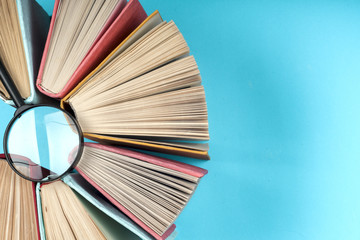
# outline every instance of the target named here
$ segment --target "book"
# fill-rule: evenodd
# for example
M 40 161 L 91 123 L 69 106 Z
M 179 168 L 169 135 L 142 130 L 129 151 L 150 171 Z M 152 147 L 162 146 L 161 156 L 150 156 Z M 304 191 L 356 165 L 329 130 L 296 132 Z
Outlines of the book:
M 43 217 L 46 239 L 50 240 L 53 239 L 106 239 L 102 233 L 89 215 L 80 201 L 68 186 L 61 181 L 57 181 L 51 183 L 42 185 L 40 193 Z
M 129 238 L 156 239 L 173 239 L 176 235 L 174 222 L 194 193 L 202 177 L 207 174 L 206 170 L 179 162 L 111 145 L 116 145 L 209 160 L 207 139 L 209 140 L 207 107 L 199 69 L 183 36 L 173 21 L 164 21 L 157 10 L 148 17 L 138 0 L 80 0 L 76 1 L 64 0 L 55 0 L 53 13 L 35 85 L 38 91 L 52 99 L 59 99 L 61 107 L 75 117 L 84 132 L 85 137 L 101 143 L 86 143 L 82 157 L 76 169 L 79 174 L 66 177 L 61 181 L 45 184 L 32 185 L 32 203 L 36 202 L 33 214 L 36 218 L 38 235 L 41 239 L 64 238 L 105 239 L 124 234 Z M 10 34 L 19 34 L 13 38 L 19 39 L 20 34 L 26 35 L 20 29 Z M 24 63 L 26 63 L 28 51 L 24 46 Z M 21 8 L 13 4 L 13 9 L 26 9 L 21 2 Z M 20 49 L 21 44 L 14 44 Z M 34 50 L 34 45 L 27 48 Z
M 80 174 L 84 178 L 100 192 L 113 204 L 132 220 L 152 236 L 156 239 L 165 239 L 171 235 L 175 228 L 174 222 L 192 196 L 202 177 L 207 174 L 207 170 L 179 162 L 145 154 L 121 148 L 94 143 L 85 143 L 84 152 L 76 169 Z
M 36 80 L 41 60 L 42 52 L 44 48 L 50 20 L 50 18 L 47 14 L 37 2 L 33 0 L 3 0 L 0 4 L 0 20 L 3 24 L 0 24 L 0 58 L 13 80 L 25 102 L 35 104 L 50 101 L 39 93 L 35 85 Z M 14 105 L 9 94 L 0 81 L 0 98 L 10 105 Z
M 76 196 L 84 207 L 87 212 L 107 240 L 125 239 L 128 240 L 140 240 L 140 238 L 136 235 L 129 231 L 121 225 L 120 225 L 97 208 L 90 203 L 84 198 L 76 192 L 74 192 Z
M 127 4 L 126 0 L 91 1 L 85 0 L 72 1 L 68 0 L 56 0 L 54 7 L 53 14 L 37 80 L 38 89 L 44 94 L 54 98 L 61 98 L 67 94 L 77 83 L 95 68 L 113 49 L 117 45 L 131 33 L 147 16 L 144 10 L 138 0 L 130 0 Z
M 209 159 L 207 144 L 201 142 L 209 139 L 207 109 L 204 90 L 201 84 L 201 77 L 194 57 L 189 55 L 189 47 L 173 21 L 167 22 L 163 21 L 158 11 L 155 11 L 103 60 L 101 64 L 85 78 L 67 95 L 61 101 L 61 108 L 74 113 L 84 133 L 85 137 L 102 143 L 123 145 L 142 149 L 203 159 Z
M 83 197 L 80 199 L 85 207 L 107 239 L 132 239 L 155 240 L 152 236 L 140 227 L 128 217 L 124 214 L 89 183 L 78 173 L 72 173 L 63 178 L 63 182 L 69 186 L 77 193 Z M 166 240 L 173 240 L 177 234 L 175 230 Z
M 19 176 L 14 172 L 6 161 L 5 157 L 2 153 L 0 156 L 0 239 L 40 239 L 38 224 L 36 199 L 35 196 L 35 185 L 31 182 L 24 179 Z

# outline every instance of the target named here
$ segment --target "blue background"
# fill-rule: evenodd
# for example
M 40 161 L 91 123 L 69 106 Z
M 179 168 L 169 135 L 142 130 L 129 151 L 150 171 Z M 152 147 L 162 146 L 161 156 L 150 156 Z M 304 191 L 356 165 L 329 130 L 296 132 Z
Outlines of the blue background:
M 184 35 L 199 65 L 207 95 L 211 139 L 210 144 L 212 161 L 188 160 L 184 161 L 209 169 L 209 173 L 202 181 L 195 195 L 176 222 L 180 239 L 360 239 L 360 234 L 360 84 L 359 80 L 360 32 L 360 3 L 356 1 L 208 1 L 148 1 L 142 0 L 142 4 L 149 14 L 158 9 L 165 20 L 174 20 Z M 0 102 L 0 129 L 2 134 L 14 110 Z M 40 0 L 46 9 L 51 13 L 53 1 Z

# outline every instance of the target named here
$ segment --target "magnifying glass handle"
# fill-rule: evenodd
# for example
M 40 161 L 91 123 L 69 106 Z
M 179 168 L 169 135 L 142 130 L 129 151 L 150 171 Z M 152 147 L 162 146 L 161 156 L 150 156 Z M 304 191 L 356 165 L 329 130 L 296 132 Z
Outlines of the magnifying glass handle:
M 14 103 L 18 109 L 19 108 L 25 104 L 18 90 L 10 76 L 2 62 L 0 60 L 0 78 L 2 83 L 14 102 Z

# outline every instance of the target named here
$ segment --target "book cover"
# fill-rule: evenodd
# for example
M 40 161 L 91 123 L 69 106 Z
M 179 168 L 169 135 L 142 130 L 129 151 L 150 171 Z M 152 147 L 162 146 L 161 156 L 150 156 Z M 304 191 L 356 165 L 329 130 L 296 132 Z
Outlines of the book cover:
M 50 23 L 50 18 L 44 10 L 36 1 L 30 0 L 15 0 L 18 8 L 18 14 L 20 26 L 22 34 L 22 40 L 24 48 L 27 65 L 28 77 L 29 75 L 30 93 L 31 94 L 26 100 L 25 98 L 25 103 L 30 104 L 34 104 L 43 103 L 51 101 L 50 99 L 40 94 L 36 86 L 36 79 L 38 72 L 41 60 L 42 54 L 44 48 L 49 27 Z M 3 100 L 8 104 L 14 106 L 13 100 Z
M 211 159 L 210 158 L 207 150 L 200 149 L 190 146 L 186 147 L 173 144 L 172 146 L 165 143 L 144 141 L 133 139 L 90 133 L 85 132 L 84 136 L 89 139 L 100 142 L 110 144 L 115 144 L 125 146 L 138 148 L 146 150 L 178 155 L 183 156 L 207 160 Z M 125 49 L 138 40 L 148 32 L 163 22 L 159 12 L 157 10 L 148 17 L 121 43 L 89 74 L 60 101 L 60 107 L 71 112 L 72 110 L 67 101 L 75 93 L 94 75 L 112 61 L 117 56 L 122 53 Z
M 28 39 L 28 35 L 22 37 L 28 41 L 26 59 L 34 58 L 32 61 L 32 71 L 37 73 L 36 63 L 40 65 L 40 69 L 38 73 L 38 78 L 36 82 L 38 90 L 52 98 L 62 98 L 60 106 L 64 109 L 68 108 L 66 100 L 86 82 L 95 73 L 128 47 L 142 37 L 148 32 L 163 22 L 158 10 L 148 17 L 140 4 L 137 0 L 132 0 L 125 5 L 125 1 L 120 1 L 118 6 L 109 19 L 87 54 L 62 91 L 58 93 L 51 93 L 41 87 L 42 75 L 51 37 L 55 22 L 56 15 L 62 0 L 55 0 L 53 16 L 47 36 L 44 52 L 42 56 L 41 65 L 39 61 L 39 49 L 33 46 L 35 37 Z M 85 133 L 85 137 L 101 142 L 112 144 L 122 144 L 126 146 L 142 148 L 143 149 L 204 159 L 209 159 L 208 151 L 172 145 L 143 141 L 136 141 L 136 139 L 125 139 L 97 134 Z M 96 148 L 134 158 L 165 168 L 184 173 L 195 177 L 200 178 L 207 174 L 207 170 L 186 164 L 125 149 L 98 144 L 87 143 L 86 146 Z M 133 229 L 139 228 L 132 231 L 146 239 L 172 239 L 176 236 L 174 223 L 169 227 L 164 234 L 160 235 L 156 233 L 113 198 L 95 182 L 79 169 L 77 169 L 83 178 L 87 180 L 95 189 L 103 194 L 112 204 L 125 213 L 127 220 L 120 221 L 117 216 L 118 222 Z M 41 200 L 39 196 L 40 189 L 40 185 L 33 185 L 34 201 L 37 211 L 38 232 L 39 238 L 44 238 L 45 233 L 42 216 Z M 88 201 L 95 205 L 96 199 L 78 186 L 80 184 L 72 183 L 74 189 L 82 193 Z M 97 203 L 97 207 L 110 216 L 111 208 Z M 27 19 L 27 14 L 32 10 L 25 10 L 29 8 L 26 1 L 21 3 L 25 13 L 23 19 Z M 33 103 L 40 101 L 35 95 L 30 98 Z M 34 31 L 29 27 L 27 31 L 30 32 Z M 27 20 L 23 20 L 23 26 Z
M 63 181 L 87 200 L 100 210 L 113 219 L 121 225 L 128 229 L 139 237 L 144 240 L 153 240 L 154 238 L 148 233 L 141 228 L 125 215 L 118 209 L 106 199 L 100 195 L 98 191 L 79 174 L 77 173 L 73 173 L 63 178 Z
M 71 77 L 67 82 L 62 91 L 55 93 L 43 88 L 41 84 L 47 56 L 56 18 L 57 17 L 52 18 L 48 35 L 37 79 L 37 86 L 40 92 L 53 98 L 61 99 L 70 91 L 88 74 L 122 41 L 147 17 L 146 13 L 142 7 L 138 0 L 130 0 L 125 7 L 121 5 L 116 9 L 114 13 L 119 14 L 115 19 L 115 15 L 110 16 L 110 20 L 114 21 L 110 24 L 109 20 L 105 25 L 105 27 L 93 44 L 86 56 Z M 53 16 L 56 16 L 60 5 L 61 0 L 56 0 L 54 7 Z
M 184 173 L 197 178 L 200 178 L 207 174 L 207 170 L 180 162 L 175 161 L 150 155 L 121 148 L 110 146 L 94 143 L 85 143 L 85 147 L 95 148 L 118 154 L 124 156 L 136 159 L 159 166 L 168 169 Z M 175 229 L 175 224 L 171 225 L 161 236 L 154 231 L 141 220 L 134 215 L 134 214 L 121 204 L 106 191 L 101 187 L 92 179 L 78 166 L 76 169 L 84 179 L 88 181 L 97 190 L 102 194 L 113 204 L 119 209 L 133 221 L 141 227 L 156 239 L 164 239 L 168 238 Z M 82 161 L 86 161 L 86 159 L 80 159 L 80 166 Z

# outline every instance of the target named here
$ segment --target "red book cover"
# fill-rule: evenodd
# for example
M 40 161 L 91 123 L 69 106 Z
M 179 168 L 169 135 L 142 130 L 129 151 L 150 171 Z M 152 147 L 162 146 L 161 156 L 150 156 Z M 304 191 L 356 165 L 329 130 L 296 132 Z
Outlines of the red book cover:
M 139 219 L 135 216 L 118 202 L 99 186 L 80 170 L 76 168 L 80 175 L 92 185 L 105 197 L 121 211 L 125 214 L 132 220 L 146 231 L 156 239 L 159 240 L 165 240 L 174 231 L 176 227 L 174 223 L 162 236 L 161 236 L 156 233 Z
M 159 157 L 149 155 L 125 149 L 116 147 L 110 146 L 94 143 L 85 143 L 85 146 L 102 149 L 108 151 L 120 154 L 125 156 L 132 157 L 138 159 L 174 170 L 182 172 L 199 178 L 207 174 L 207 170 L 198 167 L 175 161 Z M 160 240 L 166 239 L 175 229 L 175 225 L 174 224 L 161 236 L 156 233 L 118 202 L 105 191 L 91 179 L 86 175 L 79 168 L 75 168 L 80 174 L 112 203 L 136 223 L 140 226 L 146 231 L 157 239 Z
M 116 19 L 120 14 L 127 4 L 127 0 L 120 0 L 118 3 L 118 4 L 105 24 L 101 31 L 98 35 L 93 44 L 93 46 L 97 43 L 109 28 Z M 90 48 L 89 52 L 91 50 Z
M 46 60 L 47 55 L 49 50 L 50 42 L 53 31 L 58 9 L 59 9 L 59 5 L 61 0 L 55 0 L 54 7 L 51 20 L 47 38 L 44 49 L 43 54 L 41 61 L 38 75 L 36 83 L 38 90 L 44 94 L 49 96 L 53 98 L 52 94 L 48 93 L 41 87 L 41 83 L 45 66 Z
M 46 59 L 47 54 L 49 49 L 50 41 L 54 26 L 58 7 L 60 0 L 55 0 L 53 15 L 50 25 L 47 42 L 46 43 L 42 59 L 36 84 L 39 90 L 43 93 L 53 98 L 62 98 L 69 92 L 84 78 L 99 64 L 100 64 L 105 57 L 119 44 L 139 25 L 146 19 L 147 15 L 145 11 L 138 0 L 130 0 L 125 7 L 120 3 L 114 11 L 95 41 L 93 45 L 88 52 L 86 56 L 80 64 L 60 93 L 51 93 L 42 88 L 41 85 Z
M 142 160 L 153 164 L 184 173 L 192 176 L 200 178 L 207 174 L 208 172 L 207 170 L 195 166 L 180 162 L 172 160 L 159 157 L 137 152 L 122 148 L 99 144 L 97 143 L 85 143 L 85 146 L 87 146 L 104 150 L 126 156 Z

